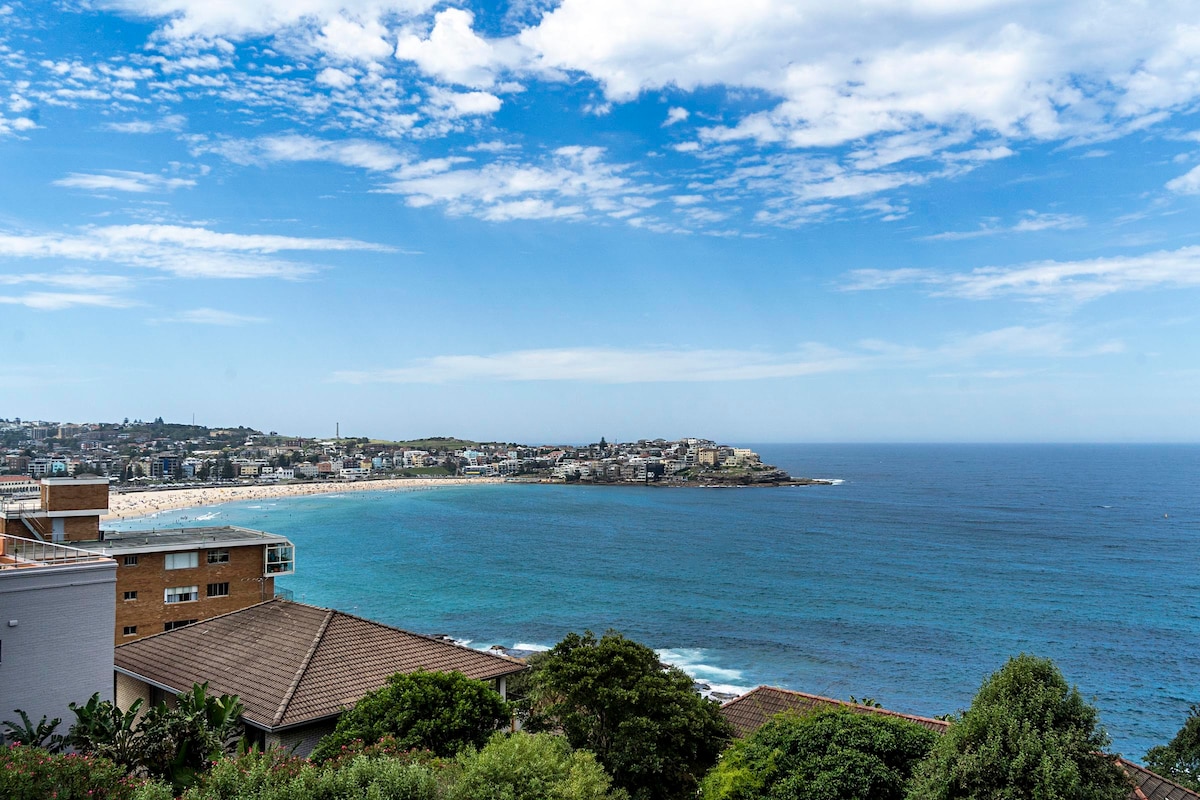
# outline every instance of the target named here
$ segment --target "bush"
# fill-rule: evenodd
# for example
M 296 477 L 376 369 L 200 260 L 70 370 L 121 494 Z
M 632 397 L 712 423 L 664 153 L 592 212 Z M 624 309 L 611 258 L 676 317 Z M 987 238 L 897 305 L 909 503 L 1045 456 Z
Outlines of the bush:
M 8 800 L 45 800 L 50 797 L 59 800 L 170 800 L 173 795 L 165 785 L 128 777 L 125 768 L 106 758 L 88 755 L 51 753 L 44 749 L 21 745 L 0 749 L 0 796 Z
M 469 746 L 482 747 L 496 730 L 511 719 L 511 707 L 487 683 L 470 679 L 459 673 L 418 672 L 392 675 L 385 686 L 366 695 L 340 717 L 333 733 L 321 740 L 310 756 L 313 761 L 320 762 L 336 756 L 343 748 L 358 740 L 367 745 L 374 744 L 385 736 L 393 737 L 398 747 L 404 749 L 427 749 L 439 756 L 452 756 Z
M 461 753 L 458 758 L 461 773 L 450 793 L 451 800 L 606 800 L 614 795 L 610 793 L 610 779 L 591 753 L 584 751 L 572 751 L 565 738 L 545 733 L 533 734 L 517 733 L 510 736 L 498 732 L 482 751 Z
M 1190 708 L 1190 713 L 1183 726 L 1172 740 L 1166 745 L 1154 747 L 1147 752 L 1145 759 L 1146 766 L 1158 774 L 1195 791 L 1200 791 L 1200 704 L 1193 704 Z
M 914 768 L 928 755 L 938 735 L 912 722 L 894 717 L 841 710 L 827 710 L 803 715 L 792 713 L 779 714 L 750 736 L 735 743 L 703 780 L 701 796 L 704 800 L 753 800 L 757 798 L 793 798 L 797 800 L 900 800 Z

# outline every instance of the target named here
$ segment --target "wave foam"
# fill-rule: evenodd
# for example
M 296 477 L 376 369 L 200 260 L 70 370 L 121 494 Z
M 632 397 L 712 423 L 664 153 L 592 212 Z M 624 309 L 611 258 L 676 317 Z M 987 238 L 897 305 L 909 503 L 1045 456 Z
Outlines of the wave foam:
M 665 663 L 678 667 L 694 679 L 712 686 L 714 681 L 725 683 L 738 682 L 744 679 L 743 671 L 739 670 L 719 667 L 705 663 L 707 651 L 702 649 L 690 649 L 686 648 L 676 649 L 664 648 L 655 650 L 660 659 Z

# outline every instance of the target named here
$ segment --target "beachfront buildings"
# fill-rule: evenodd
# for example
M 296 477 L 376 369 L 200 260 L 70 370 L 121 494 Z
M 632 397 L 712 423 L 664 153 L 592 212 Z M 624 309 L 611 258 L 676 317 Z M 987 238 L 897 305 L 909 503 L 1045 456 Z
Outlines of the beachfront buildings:
M 236 612 L 115 648 L 116 704 L 127 709 L 138 697 L 152 703 L 206 681 L 211 695 L 236 694 L 244 704 L 243 718 L 250 741 L 264 747 L 281 746 L 305 757 L 321 738 L 332 731 L 340 714 L 367 693 L 383 686 L 388 676 L 398 672 L 459 672 L 470 678 L 490 683 L 504 697 L 507 677 L 526 669 L 524 662 L 499 654 L 476 650 L 437 638 L 416 634 L 341 612 L 277 598 Z
M 118 644 L 244 608 L 275 597 L 274 578 L 295 572 L 295 546 L 284 536 L 232 526 L 183 528 L 151 531 L 119 532 L 101 530 L 100 518 L 107 513 L 109 484 L 106 478 L 42 478 L 38 498 L 0 499 L 0 533 L 46 542 L 63 543 L 116 561 L 115 614 L 111 627 L 113 640 Z
M 69 702 L 83 703 L 97 691 L 103 699 L 113 699 L 113 645 L 110 635 L 113 623 L 116 563 L 109 557 L 68 546 L 0 533 L 0 715 L 0 719 L 16 720 L 15 709 L 21 708 L 35 723 L 42 718 L 66 718 Z

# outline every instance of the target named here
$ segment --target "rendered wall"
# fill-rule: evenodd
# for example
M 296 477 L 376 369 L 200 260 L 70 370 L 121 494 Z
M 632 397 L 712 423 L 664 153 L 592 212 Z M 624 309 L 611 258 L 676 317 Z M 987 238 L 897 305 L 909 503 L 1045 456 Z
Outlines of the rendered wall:
M 65 720 L 59 731 L 64 732 L 72 717 L 67 703 L 84 704 L 93 693 L 99 692 L 103 699 L 113 699 L 113 645 L 115 562 L 103 561 L 62 567 L 43 566 L 0 570 L 0 719 L 18 721 L 14 708 L 24 709 L 35 723 L 44 715 Z

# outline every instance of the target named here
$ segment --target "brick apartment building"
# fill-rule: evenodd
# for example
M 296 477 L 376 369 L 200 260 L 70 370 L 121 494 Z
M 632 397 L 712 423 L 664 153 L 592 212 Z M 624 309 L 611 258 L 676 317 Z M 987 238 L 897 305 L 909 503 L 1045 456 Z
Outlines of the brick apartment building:
M 275 577 L 294 573 L 295 557 L 293 544 L 283 536 L 237 527 L 203 527 L 153 531 L 102 531 L 99 520 L 108 510 L 108 481 L 104 478 L 48 478 L 41 481 L 39 499 L 0 499 L 0 533 L 45 542 L 69 542 L 71 546 L 116 560 L 114 642 L 119 644 L 234 611 L 274 598 Z

